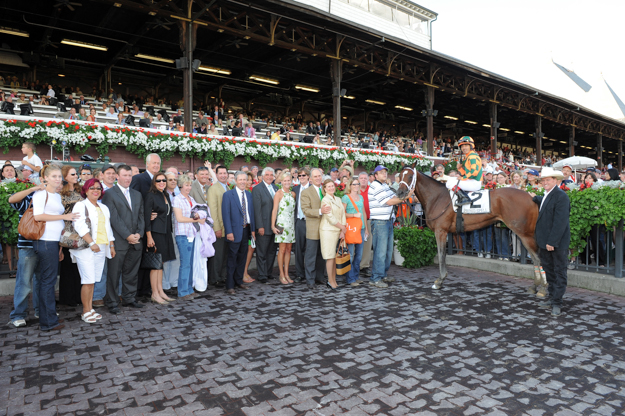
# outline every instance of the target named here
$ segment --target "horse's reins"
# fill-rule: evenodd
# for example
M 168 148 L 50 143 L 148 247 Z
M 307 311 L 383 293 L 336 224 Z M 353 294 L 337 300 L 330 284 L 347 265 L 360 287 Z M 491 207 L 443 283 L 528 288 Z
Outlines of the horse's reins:
M 405 171 L 402 175 L 402 179 L 399 183 L 400 185 L 403 184 L 410 190 L 408 191 L 412 191 L 415 189 L 417 178 L 417 173 L 416 169 L 412 167 L 407 168 L 412 170 L 413 174 L 412 180 L 410 185 L 408 185 L 408 183 L 403 180 L 404 175 L 405 177 Z M 447 205 L 439 215 L 433 218 L 425 218 L 424 221 L 433 221 L 439 218 L 444 214 L 451 204 L 452 200 L 450 198 L 450 202 Z

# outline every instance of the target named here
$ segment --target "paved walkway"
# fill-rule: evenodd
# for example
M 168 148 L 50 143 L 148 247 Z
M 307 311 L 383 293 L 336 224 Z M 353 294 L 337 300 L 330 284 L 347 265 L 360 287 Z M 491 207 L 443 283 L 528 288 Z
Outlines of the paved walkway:
M 432 266 L 415 272 L 393 267 L 390 274 L 399 280 L 386 290 L 360 286 L 332 292 L 324 288 L 309 292 L 304 286 L 253 285 L 253 289 L 233 296 L 210 290 L 204 298 L 162 306 L 151 304 L 139 311 L 126 309 L 116 317 L 105 314 L 102 324 L 88 325 L 79 320 L 77 312 L 60 311 L 68 326 L 59 334 L 42 333 L 32 318 L 27 328 L 0 327 L 0 415 L 126 415 L 149 414 L 174 415 L 442 415 L 567 415 L 622 414 L 625 408 L 625 299 L 578 289 L 568 291 L 562 316 L 553 319 L 548 310 L 537 308 L 537 299 L 523 293 L 530 281 L 466 269 L 451 268 L 448 283 L 441 292 L 429 289 L 438 270 Z M 7 321 L 12 299 L 1 298 L 0 313 Z

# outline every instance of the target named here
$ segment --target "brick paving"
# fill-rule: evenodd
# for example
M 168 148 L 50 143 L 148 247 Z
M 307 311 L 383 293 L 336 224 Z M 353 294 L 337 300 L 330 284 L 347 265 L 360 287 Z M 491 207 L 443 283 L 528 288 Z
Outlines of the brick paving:
M 625 407 L 625 299 L 578 289 L 568 290 L 562 316 L 553 318 L 547 309 L 537 308 L 537 299 L 524 293 L 530 281 L 452 266 L 447 284 L 440 292 L 429 289 L 438 270 L 434 267 L 411 271 L 394 267 L 389 275 L 398 279 L 388 290 L 363 286 L 333 291 L 323 288 L 311 292 L 303 286 L 257 285 L 232 297 L 210 288 L 206 295 L 188 303 L 178 302 L 165 306 L 150 304 L 142 310 L 123 309 L 121 316 L 105 314 L 101 324 L 89 325 L 80 321 L 77 310 L 59 310 L 67 325 L 61 333 L 41 333 L 32 314 L 27 328 L 0 327 L 0 415 L 15 415 L 295 415 L 597 415 L 623 414 Z M 7 321 L 12 299 L 1 298 L 0 313 Z

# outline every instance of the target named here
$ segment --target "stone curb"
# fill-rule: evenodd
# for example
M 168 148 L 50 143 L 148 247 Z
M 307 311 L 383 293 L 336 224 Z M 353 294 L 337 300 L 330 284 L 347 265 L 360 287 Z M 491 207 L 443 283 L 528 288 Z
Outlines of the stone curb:
M 534 279 L 533 268 L 533 264 L 525 265 L 514 262 L 501 261 L 494 259 L 486 259 L 469 256 L 459 255 L 447 255 L 446 262 L 448 266 L 452 266 L 463 267 L 530 279 Z M 594 273 L 575 270 L 567 270 L 568 282 L 569 286 L 581 288 L 625 297 L 625 278 L 617 278 L 613 276 L 598 273 Z M 433 263 L 438 264 L 438 260 L 436 257 Z

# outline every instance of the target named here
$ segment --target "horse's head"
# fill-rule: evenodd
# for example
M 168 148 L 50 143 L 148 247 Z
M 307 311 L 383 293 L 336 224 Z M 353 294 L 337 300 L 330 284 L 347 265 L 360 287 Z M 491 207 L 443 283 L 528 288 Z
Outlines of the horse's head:
M 408 195 L 409 191 L 415 187 L 417 178 L 417 174 L 415 169 L 411 166 L 404 166 L 399 174 L 400 178 L 400 183 L 397 192 L 397 196 L 400 198 L 404 198 Z

